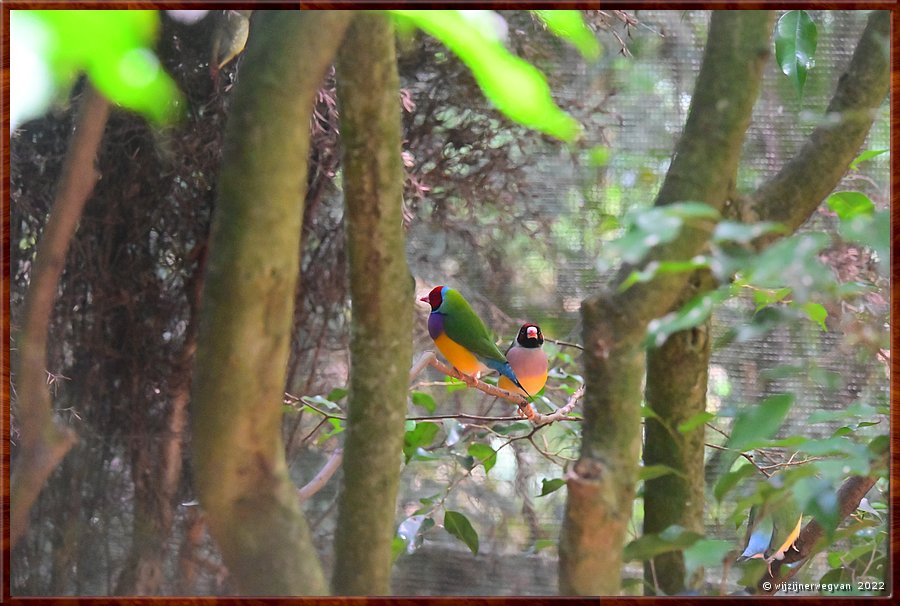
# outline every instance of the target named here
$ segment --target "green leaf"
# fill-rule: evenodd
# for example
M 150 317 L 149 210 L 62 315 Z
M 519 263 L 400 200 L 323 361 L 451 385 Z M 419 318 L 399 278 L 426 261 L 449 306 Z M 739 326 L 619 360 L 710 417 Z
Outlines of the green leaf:
M 871 199 L 863 193 L 854 191 L 845 191 L 831 194 L 826 201 L 829 208 L 838 215 L 841 220 L 847 220 L 860 215 L 870 215 L 875 211 L 875 206 Z
M 333 389 L 327 394 L 326 399 L 332 402 L 337 402 L 344 398 L 348 394 L 348 390 L 342 387 L 338 387 Z
M 827 310 L 820 304 L 812 302 L 807 302 L 801 306 L 801 308 L 810 320 L 817 323 L 823 331 L 827 331 L 825 320 L 827 316 Z
M 817 44 L 817 27 L 806 12 L 802 10 L 787 11 L 777 22 L 775 33 L 775 42 L 776 60 L 782 71 L 793 84 L 801 100 L 808 70 L 814 66 L 814 56 Z
M 734 545 L 730 541 L 709 539 L 701 539 L 685 549 L 683 553 L 687 577 L 693 576 L 694 572 L 700 568 L 704 568 L 721 566 L 727 555 L 734 549 Z
M 572 43 L 586 59 L 595 60 L 600 56 L 601 47 L 593 33 L 584 22 L 580 10 L 534 10 L 533 13 L 540 18 L 555 35 L 565 39 Z
M 570 115 L 562 111 L 553 101 L 550 89 L 543 74 L 531 64 L 508 52 L 497 39 L 488 35 L 480 28 L 472 26 L 460 12 L 455 10 L 390 10 L 389 13 L 412 22 L 421 29 L 441 41 L 467 65 L 484 93 L 499 110 L 515 121 L 565 141 L 572 141 L 580 131 L 580 126 Z
M 97 89 L 114 103 L 139 112 L 155 122 L 164 123 L 176 117 L 180 95 L 174 81 L 165 73 L 152 49 L 159 29 L 158 11 L 138 10 L 50 10 L 46 11 L 28 11 L 26 15 L 43 26 L 45 41 L 44 53 L 59 86 L 68 88 L 79 72 L 85 71 Z
M 786 233 L 787 229 L 784 225 L 774 222 L 745 223 L 729 221 L 721 221 L 716 226 L 713 233 L 712 239 L 717 242 L 729 242 L 748 243 L 764 235 L 771 233 Z
M 590 149 L 589 154 L 589 160 L 590 164 L 596 167 L 602 167 L 608 165 L 611 154 L 610 148 L 602 145 L 597 145 Z
M 467 450 L 468 454 L 474 457 L 483 463 L 485 470 L 486 475 L 496 463 L 497 459 L 497 453 L 490 445 L 479 443 L 471 443 Z
M 657 465 L 641 466 L 639 469 L 639 475 L 637 479 L 645 481 L 650 480 L 672 474 L 678 475 L 684 477 L 683 473 L 669 466 L 662 464 L 655 464 Z
M 545 496 L 554 492 L 566 485 L 566 481 L 561 478 L 548 479 L 544 478 L 542 481 L 542 489 L 539 497 Z
M 723 474 L 716 483 L 713 489 L 714 495 L 717 501 L 721 502 L 724 497 L 743 479 L 756 473 L 756 469 L 749 463 L 741 466 L 736 469 Z
M 878 256 L 879 266 L 879 271 L 882 275 L 887 276 L 888 265 L 890 257 L 890 231 L 891 219 L 889 210 L 882 210 L 869 215 L 858 215 L 846 221 L 842 221 L 838 228 L 840 235 L 845 241 L 858 243 L 873 249 Z
M 717 289 L 696 296 L 690 300 L 676 312 L 671 312 L 662 318 L 654 319 L 648 324 L 647 333 L 644 342 L 644 346 L 661 347 L 670 335 L 699 325 L 706 321 L 716 306 L 730 296 L 730 287 L 726 285 Z
M 644 283 L 650 281 L 659 275 L 666 274 L 691 272 L 703 268 L 709 267 L 709 262 L 705 256 L 698 256 L 693 259 L 688 261 L 670 261 L 664 262 L 652 261 L 648 263 L 645 269 L 640 271 L 634 270 L 622 283 L 618 288 L 619 292 L 623 292 L 634 284 L 639 282 Z
M 878 150 L 868 150 L 862 153 L 850 163 L 849 168 L 852 170 L 858 170 L 858 166 L 862 163 L 872 159 L 882 154 L 889 152 L 889 149 L 880 149 Z
M 539 539 L 535 541 L 534 548 L 534 552 L 539 552 L 546 548 L 555 547 L 558 545 L 558 541 L 555 539 Z
M 405 549 L 407 553 L 412 554 L 416 549 L 422 545 L 424 533 L 435 525 L 434 521 L 430 516 L 420 515 L 413 515 L 402 521 L 398 527 L 396 534 L 392 543 L 392 554 L 395 560 L 399 553 L 393 553 L 398 547 L 395 542 L 400 541 L 399 549 L 401 553 Z
M 648 560 L 660 554 L 687 548 L 703 537 L 699 534 L 685 529 L 674 524 L 658 534 L 647 534 L 627 544 L 623 551 L 623 560 L 628 561 L 636 560 L 641 561 Z
M 716 414 L 708 411 L 703 411 L 696 414 L 691 417 L 677 426 L 678 432 L 684 434 L 690 432 L 696 428 L 701 426 L 716 417 Z
M 413 404 L 425 409 L 428 413 L 434 413 L 437 405 L 435 399 L 429 394 L 422 392 L 416 392 L 411 392 L 411 397 Z
M 479 539 L 477 533 L 466 516 L 458 512 L 449 510 L 445 512 L 444 521 L 444 527 L 447 532 L 465 543 L 473 554 L 477 556 L 479 545 Z
M 794 394 L 778 394 L 766 398 L 756 405 L 752 405 L 742 410 L 735 420 L 727 446 L 735 451 L 744 451 L 756 442 L 770 438 L 776 433 L 782 424 L 794 401 Z
M 405 432 L 403 451 L 406 457 L 406 463 L 417 453 L 417 449 L 431 445 L 440 428 L 438 424 L 430 422 L 416 422 L 414 428 Z

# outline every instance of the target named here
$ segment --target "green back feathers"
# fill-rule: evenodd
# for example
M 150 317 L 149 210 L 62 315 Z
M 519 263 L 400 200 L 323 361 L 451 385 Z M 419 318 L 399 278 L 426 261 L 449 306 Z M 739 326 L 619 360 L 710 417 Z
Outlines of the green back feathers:
M 499 361 L 505 361 L 505 357 L 501 351 L 494 342 L 486 326 L 459 292 L 453 289 L 447 288 L 444 294 L 440 312 L 443 316 L 444 333 L 451 339 L 478 356 Z

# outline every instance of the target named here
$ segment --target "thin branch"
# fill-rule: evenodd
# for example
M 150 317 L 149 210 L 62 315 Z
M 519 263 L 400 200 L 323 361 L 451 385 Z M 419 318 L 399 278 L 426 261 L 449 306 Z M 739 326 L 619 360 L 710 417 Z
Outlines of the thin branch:
M 49 326 L 61 274 L 64 268 L 68 249 L 87 201 L 99 176 L 94 166 L 109 114 L 109 102 L 88 83 L 85 87 L 74 133 L 69 144 L 57 193 L 36 253 L 19 341 L 17 417 L 21 434 L 20 452 L 12 474 L 10 494 L 10 547 L 14 546 L 26 531 L 30 509 L 50 474 L 76 442 L 76 435 L 71 429 L 57 425 L 53 418 L 52 403 L 44 377 L 47 360 L 47 342 Z
M 769 479 L 772 475 L 754 461 L 753 456 L 748 453 L 725 447 L 709 443 L 703 443 L 708 447 L 727 452 L 735 452 L 746 459 L 748 461 L 763 475 Z
M 336 448 L 331 454 L 325 464 L 315 476 L 305 485 L 297 490 L 298 497 L 301 502 L 306 501 L 324 487 L 341 465 L 343 458 L 343 448 Z
M 545 337 L 545 341 L 551 342 L 558 345 L 566 347 L 570 347 L 575 348 L 579 350 L 584 351 L 584 347 L 582 345 L 555 339 Z

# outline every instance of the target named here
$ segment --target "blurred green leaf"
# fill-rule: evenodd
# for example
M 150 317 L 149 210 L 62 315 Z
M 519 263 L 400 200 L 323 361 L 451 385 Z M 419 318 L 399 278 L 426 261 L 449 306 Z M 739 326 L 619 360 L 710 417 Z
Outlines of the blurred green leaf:
M 781 426 L 794 401 L 794 394 L 777 394 L 764 399 L 757 404 L 746 407 L 741 411 L 735 420 L 727 446 L 735 451 L 744 451 L 755 443 L 773 436 Z M 736 452 L 733 457 L 738 456 Z
M 565 486 L 566 483 L 564 479 L 560 478 L 548 479 L 544 478 L 542 481 L 542 489 L 539 497 L 545 496 L 554 492 Z
M 812 302 L 807 302 L 801 306 L 801 308 L 810 320 L 818 324 L 823 331 L 827 331 L 825 320 L 827 317 L 827 310 L 820 304 Z
M 709 539 L 700 539 L 683 551 L 686 574 L 689 578 L 700 568 L 714 567 L 721 566 L 726 557 L 735 547 L 730 541 Z
M 623 552 L 623 561 L 630 561 L 635 560 L 642 561 L 648 560 L 660 554 L 687 548 L 702 538 L 700 534 L 685 529 L 674 524 L 658 534 L 646 534 L 631 542 L 626 545 Z
M 858 215 L 851 218 L 846 221 L 842 221 L 838 228 L 840 235 L 845 241 L 858 243 L 874 250 L 878 256 L 879 272 L 887 278 L 890 255 L 890 231 L 891 219 L 889 210 L 882 210 L 869 215 Z
M 805 10 L 795 10 L 784 13 L 776 24 L 775 37 L 776 60 L 782 71 L 793 84 L 800 98 L 802 97 L 808 70 L 814 66 L 814 59 L 817 43 L 817 27 Z
M 486 475 L 496 463 L 497 459 L 497 453 L 490 445 L 479 443 L 471 443 L 467 450 L 468 454 L 474 457 L 483 463 L 485 470 Z
M 863 193 L 855 191 L 845 191 L 831 194 L 826 201 L 829 208 L 838 215 L 841 220 L 846 220 L 861 215 L 869 215 L 874 212 L 875 206 L 871 199 Z
M 425 409 L 428 413 L 434 413 L 437 405 L 435 399 L 430 394 L 415 391 L 411 393 L 411 397 L 413 404 Z
M 518 432 L 532 429 L 532 425 L 528 422 L 524 421 L 518 421 L 507 424 L 499 424 L 495 425 L 494 430 L 497 433 L 501 435 L 507 435 Z
M 716 306 L 730 296 L 731 291 L 730 286 L 726 285 L 717 289 L 703 293 L 692 298 L 676 312 L 672 312 L 661 318 L 653 320 L 648 324 L 647 334 L 643 342 L 645 346 L 659 347 L 663 345 L 670 335 L 700 325 L 706 321 Z
M 465 543 L 473 554 L 477 555 L 479 547 L 479 539 L 477 533 L 466 516 L 458 512 L 449 510 L 445 512 L 444 521 L 444 527 L 447 532 Z
M 673 474 L 684 477 L 683 473 L 667 465 L 661 464 L 655 464 L 657 465 L 641 466 L 639 469 L 639 474 L 638 479 L 645 481 L 654 479 L 668 475 Z
M 457 10 L 389 10 L 394 16 L 410 21 L 424 31 L 441 41 L 467 65 L 484 93 L 499 110 L 515 121 L 565 141 L 573 140 L 581 129 L 578 123 L 554 103 L 546 80 L 539 70 L 524 60 L 508 52 L 498 40 L 489 36 L 480 28 L 474 27 Z
M 636 270 L 632 272 L 622 283 L 618 288 L 619 292 L 623 292 L 634 284 L 639 282 L 644 283 L 650 281 L 659 275 L 665 274 L 690 272 L 709 266 L 708 260 L 702 256 L 698 256 L 693 259 L 688 261 L 670 261 L 664 262 L 652 261 L 648 263 L 645 269 L 640 271 Z
M 787 228 L 781 224 L 773 222 L 745 223 L 729 221 L 721 221 L 716 226 L 713 232 L 712 240 L 718 242 L 729 242 L 748 243 L 764 235 L 772 233 L 787 233 Z
M 338 387 L 333 389 L 327 394 L 326 399 L 332 402 L 337 402 L 344 398 L 348 394 L 348 390 L 342 387 Z
M 813 516 L 829 532 L 833 531 L 840 520 L 836 490 L 832 483 L 822 478 L 806 477 L 799 480 L 794 484 L 793 491 L 796 504 L 805 514 Z
M 596 167 L 602 167 L 608 164 L 611 154 L 611 149 L 605 146 L 599 145 L 590 149 L 589 154 L 589 160 L 592 165 Z
M 159 27 L 159 12 L 150 10 L 42 10 L 38 11 L 24 11 L 22 15 L 32 19 L 43 27 L 44 57 L 54 76 L 56 86 L 67 91 L 80 71 L 85 72 L 98 90 L 112 102 L 137 111 L 156 123 L 167 123 L 177 115 L 181 96 L 172 79 L 165 73 L 152 49 Z
M 850 163 L 849 168 L 852 170 L 858 170 L 859 164 L 865 162 L 890 151 L 889 149 L 879 149 L 877 150 L 868 150 L 862 153 Z
M 722 474 L 714 486 L 713 491 L 715 497 L 717 501 L 721 502 L 726 495 L 744 479 L 758 472 L 751 464 L 747 463 L 735 469 Z
M 586 59 L 594 60 L 599 57 L 602 49 L 594 34 L 588 27 L 584 21 L 579 10 L 533 10 L 532 12 L 546 24 L 549 30 L 557 36 L 565 39 L 572 43 Z
M 694 415 L 677 426 L 678 432 L 683 434 L 688 433 L 706 423 L 716 417 L 715 413 L 707 411 L 703 411 Z

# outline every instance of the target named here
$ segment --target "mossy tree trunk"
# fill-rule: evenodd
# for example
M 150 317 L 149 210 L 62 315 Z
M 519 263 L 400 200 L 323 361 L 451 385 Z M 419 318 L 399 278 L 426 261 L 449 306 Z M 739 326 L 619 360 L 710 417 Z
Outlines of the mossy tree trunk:
M 705 411 L 711 346 L 710 337 L 710 321 L 691 329 L 671 335 L 661 347 L 649 349 L 647 356 L 646 404 L 656 415 L 645 419 L 643 462 L 645 466 L 664 465 L 673 469 L 672 473 L 648 480 L 644 483 L 644 534 L 658 533 L 675 524 L 703 535 L 704 529 L 704 424 L 684 432 L 677 430 L 680 424 Z M 661 554 L 644 564 L 645 593 L 660 593 L 670 595 L 684 591 L 686 582 L 684 558 L 682 551 L 671 551 Z M 696 293 L 699 289 L 696 283 L 685 293 Z M 673 308 L 683 305 L 687 300 L 678 300 Z M 700 279 L 709 278 L 708 273 L 696 275 Z
M 645 355 L 641 343 L 648 323 L 672 307 L 689 277 L 673 273 L 619 292 L 616 288 L 634 268 L 623 266 L 610 287 L 584 301 L 582 307 L 586 386 L 581 457 L 567 476 L 568 497 L 560 544 L 560 589 L 562 594 L 613 595 L 619 592 L 624 538 L 633 507 L 641 438 L 640 415 L 641 385 L 645 370 Z M 773 16 L 769 11 L 713 12 L 707 44 L 685 129 L 657 200 L 657 205 L 683 201 L 703 201 L 720 210 L 724 205 L 735 174 L 744 135 L 758 91 L 762 67 L 767 56 Z M 700 252 L 709 233 L 690 227 L 669 244 L 659 247 L 652 256 L 659 261 L 688 259 Z
M 212 223 L 207 276 L 202 301 L 192 405 L 194 475 L 200 501 L 207 514 L 209 527 L 240 593 L 262 595 L 326 594 L 327 588 L 293 485 L 289 479 L 280 432 L 283 394 L 299 262 L 300 239 L 309 145 L 309 123 L 315 95 L 353 13 L 341 11 L 259 11 L 254 18 L 227 128 L 217 204 Z
M 384 595 L 390 593 L 391 550 L 399 479 L 410 362 L 412 354 L 413 284 L 407 265 L 401 211 L 403 179 L 401 160 L 401 115 L 393 29 L 385 15 L 361 14 L 354 19 L 338 55 L 336 72 L 343 153 L 343 175 L 352 305 L 349 410 L 343 465 L 344 472 L 337 527 L 332 588 L 336 594 Z
M 813 131 L 799 152 L 779 172 L 746 198 L 736 197 L 727 211 L 747 221 L 776 221 L 785 224 L 792 233 L 816 210 L 822 199 L 836 187 L 863 143 L 874 119 L 876 110 L 887 95 L 889 72 L 888 60 L 890 13 L 873 10 L 850 63 L 840 81 L 826 112 L 841 119 L 825 121 Z M 659 417 L 646 419 L 644 465 L 666 464 L 681 472 L 649 480 L 645 485 L 644 533 L 656 533 L 673 524 L 703 532 L 703 426 L 684 434 L 676 431 L 678 424 L 705 410 L 710 349 L 707 323 L 694 329 L 672 335 L 662 348 L 648 351 L 646 403 Z M 675 551 L 660 555 L 645 565 L 645 580 L 648 587 L 658 586 L 663 593 L 676 593 L 685 589 L 683 553 Z M 672 309 L 676 309 L 688 299 L 715 286 L 707 271 L 695 273 Z M 768 237 L 759 246 L 772 242 Z

